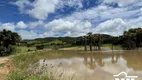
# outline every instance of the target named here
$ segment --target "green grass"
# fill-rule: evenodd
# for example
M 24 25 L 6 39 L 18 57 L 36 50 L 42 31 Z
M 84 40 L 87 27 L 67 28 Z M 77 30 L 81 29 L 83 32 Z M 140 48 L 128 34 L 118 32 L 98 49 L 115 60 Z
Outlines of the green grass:
M 111 47 L 113 45 L 111 44 L 103 44 L 102 47 Z
M 116 45 L 115 47 L 114 45 L 114 49 L 118 50 L 122 50 L 122 47 L 120 45 Z
M 1 63 L 0 66 L 0 67 L 4 67 L 5 63 Z
M 32 64 L 38 62 L 37 56 L 38 55 L 34 54 L 38 52 L 33 53 L 35 52 L 33 51 L 36 51 L 36 48 L 34 47 L 18 46 L 14 46 L 15 49 L 14 50 L 12 53 L 13 56 L 12 57 L 14 67 L 15 67 L 13 71 L 11 72 L 10 73 L 8 77 L 8 80 L 41 80 L 39 75 L 33 75 L 29 74 L 27 70 L 28 70 L 30 64 Z M 43 80 L 47 80 L 49 79 L 45 79 Z
M 28 70 L 30 65 L 31 65 L 38 62 L 40 58 L 40 57 L 37 56 L 40 54 L 37 54 L 38 52 L 33 53 L 35 52 L 31 52 L 29 53 L 22 53 L 16 56 L 12 57 L 15 69 L 9 74 L 8 79 L 9 80 L 42 80 L 40 79 L 45 80 L 49 80 L 48 77 L 42 76 L 43 75 L 34 74 L 30 74 L 30 72 Z
M 61 48 L 58 50 L 84 50 L 84 47 L 82 46 L 73 46 L 69 47 Z
M 60 50 L 84 50 L 84 46 L 72 46 L 70 47 L 60 48 Z M 100 47 L 103 48 L 107 48 L 112 49 L 112 44 L 104 44 Z M 122 49 L 120 45 L 113 45 L 113 49 L 116 50 L 121 50 Z M 87 49 L 89 50 L 89 45 L 87 45 Z M 93 47 L 94 49 L 94 46 Z
M 113 49 L 116 50 L 121 50 L 122 49 L 120 45 L 113 45 Z M 112 44 L 104 44 L 100 47 L 107 47 L 111 49 L 112 49 Z
M 13 45 L 14 49 L 12 53 L 12 55 L 21 54 L 21 53 L 25 53 L 29 51 L 35 51 L 37 49 L 35 47 L 31 47 L 23 46 L 14 46 Z

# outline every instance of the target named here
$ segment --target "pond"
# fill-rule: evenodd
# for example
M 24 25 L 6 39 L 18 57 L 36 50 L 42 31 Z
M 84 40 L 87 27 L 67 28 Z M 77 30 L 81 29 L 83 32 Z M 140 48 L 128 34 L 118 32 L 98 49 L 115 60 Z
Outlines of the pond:
M 49 55 L 48 55 L 47 59 L 45 56 L 44 58 L 46 59 L 41 59 L 40 62 L 40 68 L 43 66 L 51 66 L 46 68 L 48 72 L 51 72 L 48 74 L 52 74 L 57 77 L 57 75 L 61 77 L 59 80 L 63 80 L 64 77 L 64 80 L 115 80 L 113 76 L 114 75 L 116 75 L 121 72 L 125 72 L 128 73 L 128 76 L 137 76 L 139 77 L 135 80 L 141 80 L 142 78 L 142 52 L 141 50 L 137 50 L 123 51 L 119 50 L 121 51 L 103 51 L 98 52 L 100 51 L 93 52 L 89 52 L 83 53 L 85 52 L 71 52 L 73 53 L 68 52 L 64 52 L 63 51 L 62 56 L 56 57 Z M 60 56 L 60 53 L 59 54 Z

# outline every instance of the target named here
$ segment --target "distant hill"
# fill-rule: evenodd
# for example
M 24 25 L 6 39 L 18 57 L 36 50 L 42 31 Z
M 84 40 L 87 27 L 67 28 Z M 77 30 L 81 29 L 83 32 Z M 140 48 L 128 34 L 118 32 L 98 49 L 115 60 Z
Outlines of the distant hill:
M 24 42 L 27 42 L 31 44 L 38 44 L 49 45 L 47 44 L 55 40 L 60 40 L 67 43 L 68 44 L 78 45 L 82 44 L 82 36 L 78 36 L 80 37 L 53 37 L 39 38 L 31 40 L 24 40 Z M 103 36 L 103 42 L 106 43 L 110 43 L 112 36 L 104 34 L 100 34 Z M 94 35 L 95 35 L 95 34 L 94 33 Z

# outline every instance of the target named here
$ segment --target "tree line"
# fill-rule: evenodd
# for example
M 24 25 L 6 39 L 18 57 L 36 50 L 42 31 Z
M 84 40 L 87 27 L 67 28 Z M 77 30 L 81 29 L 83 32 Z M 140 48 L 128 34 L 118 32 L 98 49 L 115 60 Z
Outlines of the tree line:
M 137 28 L 133 29 L 129 29 L 129 30 L 124 32 L 122 36 L 114 37 L 115 36 L 110 36 L 102 34 L 93 34 L 90 32 L 85 36 L 82 37 L 82 40 L 84 45 L 84 49 L 86 52 L 87 48 L 87 45 L 89 45 L 90 49 L 91 52 L 92 50 L 92 46 L 96 47 L 95 48 L 95 50 L 101 50 L 101 45 L 104 44 L 112 44 L 112 48 L 113 50 L 113 45 L 122 45 L 120 46 L 124 49 L 128 49 L 128 50 L 132 49 L 136 49 L 140 47 L 142 47 L 142 28 Z
M 112 46 L 112 50 L 114 45 L 119 45 L 124 49 L 135 49 L 141 47 L 142 47 L 142 28 L 137 28 L 133 29 L 129 29 L 129 30 L 124 32 L 123 35 L 119 36 L 113 36 L 105 34 L 94 34 L 91 32 L 87 33 L 85 36 L 73 37 L 54 37 L 40 38 L 32 40 L 24 40 L 30 44 L 28 45 L 34 46 L 38 44 L 41 44 L 43 49 L 43 46 L 51 46 L 51 43 L 55 45 L 63 45 L 62 47 L 77 46 L 84 46 L 84 50 L 86 51 L 88 46 L 89 46 L 89 50 L 91 51 L 96 50 L 101 50 L 102 43 L 103 44 L 111 44 Z M 59 43 L 57 44 L 57 41 L 61 43 Z
M 89 46 L 89 50 L 91 51 L 96 50 L 101 50 L 102 43 L 103 44 L 112 44 L 112 48 L 113 50 L 113 45 L 122 45 L 120 46 L 124 49 L 136 49 L 140 47 L 142 47 L 142 28 L 137 28 L 133 29 L 129 29 L 129 30 L 124 32 L 123 35 L 119 36 L 116 37 L 104 34 L 94 34 L 90 32 L 85 35 L 86 36 L 74 37 L 54 37 L 42 38 L 31 40 L 23 40 L 23 42 L 29 42 L 28 46 L 29 44 L 30 46 L 38 44 L 39 47 L 39 44 L 42 44 L 42 49 L 44 45 L 45 47 L 45 43 L 48 46 L 52 45 L 56 47 L 59 45 L 62 47 L 77 46 L 82 46 L 80 45 L 84 46 L 84 50 L 87 51 L 87 47 Z M 5 30 L 0 31 L 0 56 L 9 55 L 12 51 L 13 50 L 12 47 L 14 45 L 18 45 L 19 43 L 22 44 L 21 42 L 21 38 L 18 34 L 18 33 L 10 31 L 11 30 L 7 30 L 3 29 Z

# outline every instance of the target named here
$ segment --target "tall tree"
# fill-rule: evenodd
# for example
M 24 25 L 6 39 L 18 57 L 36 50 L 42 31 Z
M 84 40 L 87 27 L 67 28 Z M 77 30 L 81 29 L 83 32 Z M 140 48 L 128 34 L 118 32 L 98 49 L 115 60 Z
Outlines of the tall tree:
M 96 46 L 97 50 L 101 50 L 101 46 L 103 39 L 103 35 L 99 34 L 94 34 L 94 38 L 93 36 L 94 40 L 94 45 Z
M 88 35 L 88 39 L 89 43 L 90 51 L 92 51 L 92 46 L 93 40 L 93 36 L 92 32 L 90 32 L 86 35 Z
M 124 43 L 123 41 L 123 47 L 127 49 L 135 49 L 136 47 L 136 34 L 134 30 L 132 29 L 128 30 L 130 31 L 125 31 L 123 35 L 123 39 Z
M 139 27 L 136 31 L 136 39 L 137 39 L 136 43 L 137 47 L 142 47 L 142 29 L 140 28 Z
M 103 39 L 102 41 L 103 37 L 101 34 L 97 34 L 97 44 L 98 50 L 101 50 L 101 46 Z
M 81 37 L 83 38 L 84 50 L 87 51 L 87 37 L 85 36 Z

